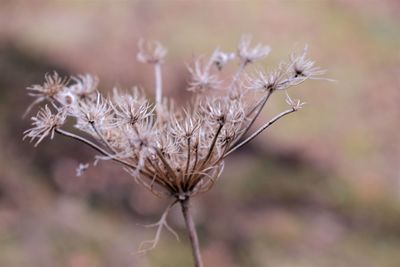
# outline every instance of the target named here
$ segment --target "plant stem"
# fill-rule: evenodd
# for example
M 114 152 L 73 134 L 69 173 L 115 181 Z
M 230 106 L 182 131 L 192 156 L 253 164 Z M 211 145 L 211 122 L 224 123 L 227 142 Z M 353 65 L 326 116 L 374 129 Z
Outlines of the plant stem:
M 223 157 L 224 158 L 239 148 L 243 146 L 249 142 L 266 129 L 274 123 L 283 117 L 298 110 L 299 109 L 293 108 L 291 108 L 279 114 L 272 119 L 261 127 L 255 132 L 250 136 L 240 143 L 236 145 L 227 152 Z
M 155 89 L 155 99 L 157 104 L 161 104 L 162 98 L 162 80 L 161 65 L 160 63 L 156 63 L 155 66 L 154 71 L 155 69 L 155 84 L 156 82 Z
M 180 202 L 181 203 L 182 211 L 185 221 L 191 244 L 195 267 L 203 267 L 203 264 L 201 256 L 199 242 L 197 234 L 195 227 L 190 210 L 191 206 L 190 205 L 190 198 L 188 198 Z

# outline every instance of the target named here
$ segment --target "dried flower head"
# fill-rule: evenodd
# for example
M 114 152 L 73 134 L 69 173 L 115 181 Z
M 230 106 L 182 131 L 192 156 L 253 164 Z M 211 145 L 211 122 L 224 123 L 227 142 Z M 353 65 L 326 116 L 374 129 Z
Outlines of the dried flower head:
M 288 70 L 292 72 L 292 77 L 298 80 L 299 81 L 303 81 L 306 79 L 319 79 L 330 80 L 325 78 L 321 78 L 321 75 L 325 74 L 327 70 L 323 70 L 319 67 L 315 67 L 315 61 L 311 60 L 307 58 L 308 46 L 305 46 L 301 54 L 293 53 L 292 54 L 290 58 L 290 61 L 288 65 Z
M 237 51 L 238 56 L 243 63 L 246 64 L 251 63 L 257 60 L 259 60 L 267 56 L 271 50 L 269 46 L 265 46 L 261 44 L 257 44 L 254 48 L 250 48 L 251 40 L 252 39 L 250 35 L 243 35 L 241 39 L 238 48 L 238 53 Z
M 32 140 L 37 139 L 35 146 L 36 146 L 46 137 L 50 135 L 50 138 L 53 139 L 54 135 L 56 129 L 60 127 L 64 124 L 66 118 L 66 114 L 65 110 L 61 109 L 54 114 L 48 106 L 49 105 L 45 105 L 45 107 L 40 109 L 37 115 L 31 118 L 32 122 L 33 128 L 29 129 L 24 132 L 24 138 L 29 138 Z
M 286 100 L 290 108 L 277 115 L 249 135 L 250 130 L 273 93 L 290 88 L 308 79 L 315 79 L 323 73 L 312 61 L 306 58 L 306 48 L 300 56 L 292 55 L 289 62 L 282 64 L 271 73 L 259 69 L 252 73 L 245 73 L 245 67 L 251 63 L 265 57 L 270 51 L 270 47 L 259 44 L 251 49 L 249 36 L 244 36 L 240 42 L 237 54 L 240 63 L 237 71 L 226 79 L 220 78 L 218 70 L 235 58 L 234 54 L 224 53 L 217 49 L 207 60 L 203 58 L 196 60 L 193 66 L 188 67 L 191 78 L 187 90 L 194 92 L 193 100 L 187 108 L 176 107 L 172 101 L 162 96 L 161 64 L 166 54 L 166 49 L 158 42 L 149 43 L 139 42 L 138 60 L 153 65 L 155 76 L 155 105 L 136 87 L 130 92 L 123 92 L 115 87 L 110 97 L 103 96 L 98 90 L 98 78 L 88 75 L 72 77 L 72 84 L 68 85 L 69 79 L 61 78 L 57 73 L 46 75 L 44 85 L 35 85 L 28 88 L 37 99 L 34 104 L 48 99 L 57 112 L 53 113 L 46 104 L 33 119 L 33 128 L 26 131 L 24 138 L 37 139 L 36 146 L 47 136 L 53 137 L 57 133 L 85 144 L 95 149 L 100 155 L 96 156 L 96 160 L 112 160 L 122 165 L 135 180 L 157 196 L 173 199 L 157 224 L 158 230 L 155 239 L 145 243 L 148 249 L 153 248 L 158 241 L 161 228 L 165 227 L 171 231 L 165 220 L 170 208 L 180 202 L 186 221 L 189 227 L 188 202 L 193 196 L 210 190 L 222 173 L 226 157 L 249 142 L 281 118 L 300 109 L 304 104 L 298 100 L 294 101 L 287 95 Z M 68 118 L 75 121 L 76 133 L 60 128 Z M 83 165 L 78 168 L 78 174 L 88 167 Z
M 253 90 L 258 90 L 267 92 L 270 91 L 281 90 L 287 88 L 288 84 L 285 78 L 285 72 L 281 70 L 276 70 L 268 72 L 268 73 L 263 70 L 259 69 L 255 71 L 255 73 L 246 77 L 246 88 Z
M 99 129 L 106 129 L 112 126 L 112 124 L 114 117 L 112 113 L 112 109 L 107 100 L 99 93 L 97 93 L 97 97 L 93 101 L 84 99 L 78 103 L 78 105 L 73 108 L 69 110 L 69 113 L 77 119 L 75 127 L 81 130 L 86 131 L 92 131 L 94 126 Z
M 126 93 L 122 93 L 118 90 L 114 88 L 112 100 L 109 104 L 113 107 L 113 111 L 115 115 L 115 120 L 118 125 L 135 125 L 139 121 L 141 121 L 152 115 L 154 111 L 154 107 L 149 103 L 147 99 L 143 97 L 137 88 L 132 88 L 132 94 Z
M 298 110 L 302 108 L 306 103 L 304 102 L 300 102 L 302 101 L 298 99 L 294 100 L 287 94 L 287 92 L 286 91 L 286 96 L 285 100 L 287 104 L 291 107 L 292 107 L 293 110 Z
M 75 77 L 72 77 L 72 79 L 75 83 L 69 86 L 69 91 L 73 94 L 79 97 L 80 99 L 85 98 L 92 96 L 95 96 L 99 81 L 98 77 L 90 75 L 91 74 L 87 74 L 83 75 L 79 75 Z
M 226 64 L 235 59 L 235 53 L 227 53 L 223 52 L 218 49 L 216 49 L 212 55 L 211 58 L 212 58 L 212 62 L 215 64 L 219 71 L 220 70 L 226 65 Z
M 36 84 L 26 88 L 30 91 L 29 95 L 36 98 L 27 109 L 24 115 L 24 117 L 29 113 L 34 106 L 46 100 L 46 99 L 52 101 L 64 88 L 68 83 L 69 79 L 65 77 L 60 77 L 58 73 L 54 71 L 53 74 L 45 73 L 45 81 L 42 85 Z
M 139 51 L 137 54 L 137 60 L 142 63 L 155 64 L 159 63 L 163 63 L 163 61 L 167 53 L 167 49 L 161 45 L 161 43 L 156 41 L 152 42 L 149 41 L 147 42 L 142 39 L 138 42 Z
M 191 80 L 189 83 L 188 91 L 196 92 L 201 93 L 208 89 L 218 89 L 222 83 L 216 73 L 212 73 L 211 66 L 215 62 L 213 57 L 211 57 L 206 64 L 200 59 L 195 60 L 193 67 L 188 66 L 188 69 L 191 75 Z
M 127 93 L 115 88 L 111 97 L 105 97 L 97 90 L 99 79 L 89 74 L 72 77 L 72 85 L 67 85 L 70 79 L 62 78 L 55 72 L 51 75 L 46 74 L 44 84 L 31 86 L 27 90 L 36 92 L 35 96 L 42 100 L 47 99 L 56 107 L 57 113 L 53 114 L 47 105 L 34 118 L 33 128 L 25 132 L 27 137 L 38 140 L 37 145 L 46 135 L 53 137 L 55 130 L 61 126 L 67 118 L 74 118 L 77 129 L 91 135 L 92 140 L 86 142 L 103 154 L 104 158 L 118 161 L 134 172 L 135 178 L 145 184 L 154 192 L 182 198 L 182 196 L 189 197 L 210 188 L 210 183 L 219 177 L 225 157 L 244 144 L 242 138 L 249 130 L 273 92 L 289 88 L 307 79 L 312 79 L 323 73 L 312 61 L 306 58 L 306 48 L 300 56 L 292 55 L 289 62 L 281 65 L 272 72 L 268 72 L 258 69 L 253 73 L 243 73 L 246 65 L 269 54 L 270 48 L 259 44 L 251 49 L 249 36 L 244 36 L 240 41 L 238 52 L 239 61 L 245 64 L 231 77 L 231 81 L 224 81 L 215 71 L 233 59 L 235 55 L 215 50 L 207 60 L 199 59 L 194 62 L 194 66 L 188 68 L 192 77 L 188 89 L 197 93 L 195 99 L 187 109 L 175 108 L 171 101 L 161 101 L 162 94 L 157 95 L 161 100 L 152 105 L 142 92 L 136 88 Z M 138 61 L 154 64 L 156 70 L 156 91 L 161 90 L 160 68 L 160 64 L 167 51 L 159 42 L 147 43 L 139 41 Z M 302 103 L 286 97 L 292 111 L 302 108 Z M 216 93 L 206 89 L 221 89 Z M 85 138 L 79 136 L 80 142 Z
M 68 83 L 69 79 L 64 77 L 64 78 L 60 77 L 58 73 L 54 71 L 52 75 L 47 73 L 45 75 L 45 81 L 43 85 L 39 85 L 37 84 L 27 88 L 29 90 L 33 92 L 28 94 L 30 95 L 39 98 L 43 100 L 47 98 L 51 98 L 53 97 L 63 89 L 66 85 Z

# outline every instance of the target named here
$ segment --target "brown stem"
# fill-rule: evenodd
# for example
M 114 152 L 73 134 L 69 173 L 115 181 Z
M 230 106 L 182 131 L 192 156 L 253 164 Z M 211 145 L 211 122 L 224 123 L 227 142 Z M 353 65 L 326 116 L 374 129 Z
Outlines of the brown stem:
M 96 144 L 80 136 L 67 131 L 56 127 L 55 132 L 61 135 L 74 139 L 83 143 L 91 147 L 110 159 L 120 163 L 121 164 L 129 168 L 130 169 L 137 169 L 137 166 L 118 158 L 117 156 L 111 154 Z M 151 180 L 153 180 L 153 175 L 144 170 L 140 170 L 140 174 L 141 173 Z M 159 183 L 159 181 L 156 182 Z
M 195 227 L 190 210 L 191 206 L 190 205 L 190 198 L 188 198 L 180 202 L 181 203 L 182 211 L 185 221 L 190 240 L 191 244 L 195 267 L 203 267 L 203 263 L 202 261 L 200 249 L 199 242 L 197 234 Z
M 221 133 L 222 127 L 225 125 L 223 124 L 219 124 L 217 131 L 212 141 L 211 145 L 207 154 L 204 160 L 201 165 L 202 168 L 209 160 L 210 159 L 219 135 Z
M 253 117 L 250 122 L 245 128 L 235 139 L 232 143 L 234 145 L 238 142 L 239 142 L 242 137 L 249 131 L 251 127 L 254 123 L 260 114 L 263 109 L 263 108 L 267 102 L 273 91 L 271 89 L 267 94 L 261 101 L 260 103 L 257 103 L 255 107 L 246 115 L 249 116 L 254 112 L 256 112 L 256 113 Z
M 249 142 L 266 129 L 274 123 L 283 117 L 298 110 L 299 109 L 293 108 L 290 109 L 280 113 L 268 122 L 261 127 L 255 132 L 250 136 L 240 143 L 236 145 L 228 151 L 228 152 L 224 154 L 223 158 L 227 157 L 230 154 L 239 148 L 243 146 Z

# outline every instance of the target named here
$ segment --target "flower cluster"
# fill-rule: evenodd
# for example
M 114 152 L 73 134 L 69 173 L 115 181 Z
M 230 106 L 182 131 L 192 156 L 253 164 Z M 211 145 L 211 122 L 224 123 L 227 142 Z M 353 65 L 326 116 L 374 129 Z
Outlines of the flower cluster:
M 155 104 L 145 97 L 143 92 L 135 88 L 130 91 L 125 91 L 115 88 L 110 97 L 104 97 L 98 90 L 98 78 L 87 74 L 69 78 L 62 78 L 56 73 L 46 74 L 44 84 L 29 87 L 36 104 L 47 100 L 51 105 L 45 105 L 33 119 L 33 128 L 25 132 L 25 136 L 36 140 L 36 146 L 48 135 L 52 138 L 55 133 L 68 136 L 92 146 L 103 155 L 96 158 L 114 160 L 122 164 L 135 179 L 155 194 L 172 196 L 178 199 L 184 199 L 210 189 L 222 172 L 225 157 L 252 139 L 243 139 L 267 102 L 273 92 L 286 89 L 324 73 L 306 58 L 306 50 L 300 55 L 291 55 L 289 60 L 270 73 L 260 70 L 246 74 L 244 66 L 263 58 L 269 53 L 270 48 L 261 44 L 251 47 L 249 36 L 242 38 L 236 53 L 224 53 L 218 49 L 207 59 L 201 58 L 195 61 L 193 66 L 188 67 L 191 78 L 188 84 L 188 90 L 194 92 L 194 100 L 185 108 L 177 108 L 165 98 Z M 137 57 L 140 62 L 152 64 L 159 68 L 166 54 L 166 50 L 159 42 L 145 44 L 142 40 L 139 44 L 140 50 Z M 220 70 L 237 56 L 242 67 L 232 75 L 231 81 L 224 80 L 220 75 Z M 89 139 L 61 128 L 68 118 L 74 118 L 76 130 L 89 134 Z M 301 108 L 302 103 L 291 100 L 288 96 L 287 101 L 291 106 L 287 113 L 291 113 Z
M 175 203 L 207 191 L 213 186 L 223 171 L 225 158 L 234 151 L 246 144 L 279 119 L 300 109 L 304 104 L 287 96 L 288 109 L 274 117 L 251 134 L 247 133 L 274 92 L 285 90 L 301 83 L 308 79 L 316 79 L 324 72 L 314 66 L 314 62 L 306 58 L 306 49 L 298 55 L 294 54 L 277 68 L 269 73 L 259 69 L 252 72 L 247 72 L 247 66 L 267 56 L 270 51 L 270 47 L 259 44 L 252 48 L 250 36 L 246 36 L 241 39 L 236 53 L 215 50 L 209 58 L 198 58 L 188 69 L 191 76 L 187 89 L 193 93 L 193 99 L 188 106 L 181 108 L 175 106 L 172 101 L 162 96 L 162 87 L 161 66 L 167 51 L 159 42 L 149 43 L 140 42 L 137 60 L 154 66 L 156 99 L 152 101 L 145 97 L 144 93 L 136 88 L 126 91 L 116 88 L 107 98 L 98 91 L 98 78 L 87 74 L 69 78 L 62 78 L 56 73 L 46 74 L 44 84 L 28 87 L 34 99 L 33 106 L 47 100 L 48 104 L 33 118 L 33 128 L 25 131 L 25 137 L 36 140 L 36 146 L 47 136 L 53 137 L 55 133 L 77 140 L 95 149 L 100 155 L 96 156 L 96 160 L 113 160 L 120 164 L 141 184 L 156 195 L 173 198 Z M 236 58 L 238 59 L 238 69 L 227 79 L 222 76 L 221 70 Z M 76 131 L 67 130 L 63 125 L 68 120 L 73 120 Z M 89 166 L 81 166 L 78 171 L 79 175 Z M 159 222 L 160 227 L 166 226 L 166 222 Z

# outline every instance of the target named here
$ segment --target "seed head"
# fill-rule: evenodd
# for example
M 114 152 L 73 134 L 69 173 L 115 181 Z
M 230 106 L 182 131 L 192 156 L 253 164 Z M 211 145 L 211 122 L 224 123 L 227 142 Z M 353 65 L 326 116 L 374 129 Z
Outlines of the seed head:
M 306 103 L 304 102 L 302 102 L 298 99 L 294 100 L 290 98 L 290 97 L 286 92 L 286 96 L 285 100 L 288 105 L 294 110 L 298 110 L 302 108 Z
M 68 78 L 64 77 L 64 78 L 59 76 L 57 72 L 53 72 L 53 74 L 46 73 L 45 76 L 45 81 L 43 85 L 41 85 L 37 84 L 27 88 L 27 90 L 32 91 L 32 92 L 28 94 L 30 95 L 43 100 L 47 98 L 52 98 L 60 92 L 68 84 L 69 80 Z
M 47 136 L 53 137 L 55 132 L 89 145 L 101 154 L 95 160 L 112 160 L 122 164 L 135 180 L 157 195 L 166 195 L 179 201 L 209 190 L 220 176 L 224 167 L 224 159 L 233 152 L 240 148 L 282 117 L 300 109 L 304 103 L 286 96 L 290 109 L 279 114 L 243 140 L 241 139 L 248 134 L 272 94 L 300 83 L 308 79 L 316 79 L 322 72 L 312 61 L 306 58 L 306 50 L 299 56 L 293 54 L 288 62 L 269 72 L 257 69 L 253 72 L 245 72 L 245 66 L 266 56 L 270 52 L 270 47 L 259 44 L 254 47 L 250 46 L 251 37 L 245 35 L 240 42 L 237 54 L 240 68 L 225 80 L 219 70 L 235 58 L 235 54 L 222 52 L 217 48 L 209 58 L 203 57 L 195 60 L 192 66 L 188 67 L 191 77 L 187 90 L 194 92 L 193 99 L 186 108 L 177 108 L 172 100 L 162 96 L 161 66 L 167 50 L 157 42 L 139 42 L 138 60 L 145 63 L 154 64 L 156 100 L 154 105 L 137 87 L 128 92 L 115 88 L 108 97 L 102 95 L 97 89 L 99 82 L 98 78 L 87 74 L 72 77 L 72 84 L 68 86 L 68 79 L 62 78 L 56 73 L 52 75 L 46 74 L 44 85 L 35 85 L 27 89 L 41 101 L 48 100 L 57 112 L 53 113 L 46 104 L 33 119 L 33 128 L 26 131 L 24 138 L 37 139 L 36 146 Z M 60 128 L 68 117 L 75 121 L 75 130 L 85 134 L 79 135 Z
M 138 42 L 139 51 L 137 54 L 137 60 L 142 63 L 153 64 L 163 63 L 165 57 L 167 53 L 167 49 L 161 45 L 162 44 L 156 41 L 154 42 L 146 42 L 142 39 Z
M 60 127 L 64 124 L 66 118 L 66 114 L 65 110 L 57 110 L 54 115 L 51 110 L 46 104 L 45 107 L 40 109 L 37 114 L 37 115 L 31 118 L 33 127 L 25 131 L 23 139 L 30 138 L 31 142 L 36 139 L 35 147 L 46 137 L 50 135 L 50 139 L 53 139 L 55 130 Z
M 212 58 L 212 62 L 215 64 L 219 71 L 220 70 L 226 65 L 226 64 L 235 59 L 235 53 L 227 53 L 223 52 L 218 49 L 216 49 L 212 55 L 211 58 Z
M 188 69 L 191 75 L 191 80 L 189 83 L 188 91 L 196 92 L 197 93 L 201 93 L 209 89 L 214 90 L 212 89 L 217 89 L 220 87 L 221 83 L 217 75 L 211 72 L 211 65 L 214 59 L 209 60 L 205 65 L 200 58 L 195 61 L 193 67 L 188 66 Z
M 250 35 L 243 35 L 241 39 L 238 48 L 237 54 L 241 61 L 245 64 L 251 63 L 257 60 L 259 60 L 267 56 L 271 50 L 269 46 L 265 46 L 261 44 L 257 44 L 254 48 L 250 48 L 251 40 L 252 39 Z
M 137 88 L 132 89 L 132 94 L 124 93 L 119 92 L 117 89 L 114 89 L 113 94 L 113 100 L 110 104 L 112 107 L 115 114 L 115 120 L 118 125 L 123 125 L 127 124 L 134 125 L 139 121 L 143 120 L 147 118 L 153 114 L 154 109 L 147 99 L 140 95 L 141 94 Z
M 77 96 L 80 99 L 90 97 L 95 97 L 99 81 L 98 77 L 97 76 L 93 76 L 89 74 L 84 74 L 86 75 L 79 75 L 75 77 L 72 77 L 72 79 L 75 83 L 69 86 L 67 90 L 70 93 Z
M 307 79 L 318 79 L 322 78 L 320 76 L 326 73 L 326 71 L 321 69 L 320 68 L 315 66 L 315 61 L 311 60 L 307 58 L 308 46 L 305 46 L 302 53 L 299 55 L 295 54 L 297 53 L 292 53 L 288 67 L 288 71 L 290 71 L 294 79 L 297 80 L 301 81 Z
M 83 99 L 79 101 L 78 105 L 71 110 L 69 110 L 72 116 L 76 117 L 77 121 L 75 127 L 83 131 L 93 132 L 94 125 L 98 131 L 109 128 L 113 125 L 113 120 L 112 109 L 107 100 L 97 91 L 97 97 L 93 100 Z
M 266 73 L 264 70 L 259 69 L 255 71 L 255 74 L 251 75 L 247 75 L 246 80 L 246 88 L 250 89 L 251 90 L 257 90 L 266 92 L 285 89 L 287 87 L 284 79 L 285 75 L 285 73 L 280 69 Z

